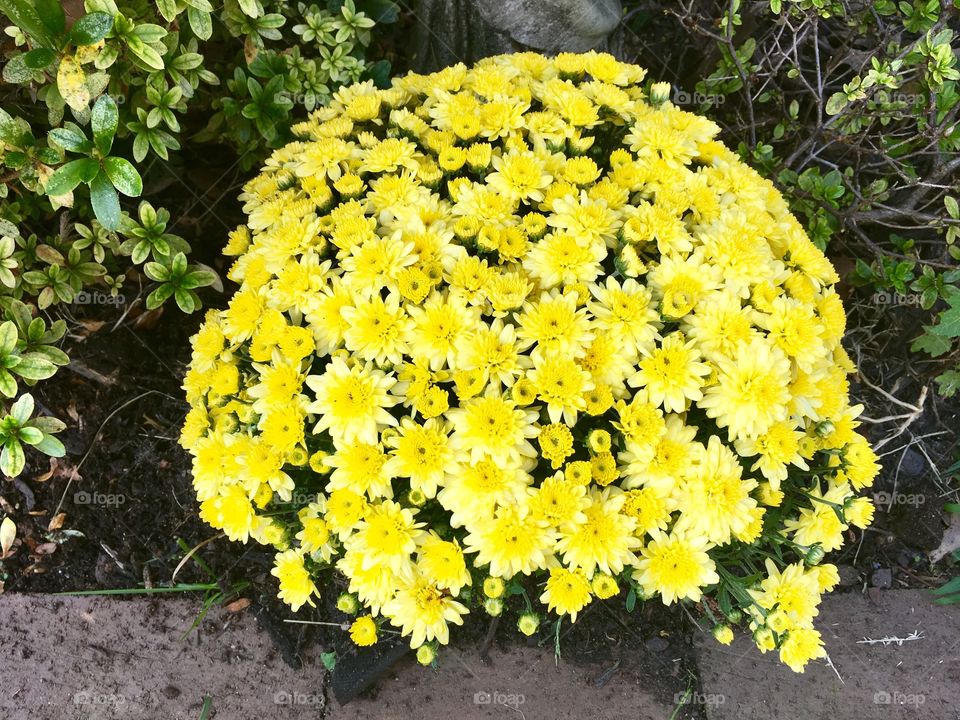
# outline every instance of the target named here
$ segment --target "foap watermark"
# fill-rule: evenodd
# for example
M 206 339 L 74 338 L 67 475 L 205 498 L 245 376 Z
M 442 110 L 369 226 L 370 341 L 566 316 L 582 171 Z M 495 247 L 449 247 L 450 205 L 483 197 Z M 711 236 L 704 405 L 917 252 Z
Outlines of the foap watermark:
M 128 703 L 124 695 L 115 693 L 105 693 L 87 690 L 83 690 L 74 694 L 72 699 L 74 704 L 80 706 L 122 706 Z
M 507 693 L 496 690 L 489 692 L 480 690 L 473 694 L 473 701 L 475 705 L 501 705 L 516 709 L 525 703 L 525 695 L 521 693 Z
M 901 293 L 897 292 L 891 293 L 884 291 L 877 291 L 871 297 L 871 302 L 876 305 L 907 306 L 921 306 L 922 295 L 918 293 Z
M 890 507 L 898 505 L 917 507 L 925 503 L 925 495 L 918 493 L 914 494 L 910 493 L 879 491 L 874 494 L 874 501 L 876 506 Z
M 94 305 L 121 306 L 126 304 L 126 299 L 124 295 L 120 294 L 115 295 L 98 291 L 88 291 L 84 290 L 75 295 L 72 304 L 77 305 Z
M 875 704 L 882 705 L 908 705 L 919 706 L 925 704 L 925 695 L 920 693 L 905 693 L 898 690 L 888 691 L 882 690 L 875 693 L 873 699 Z
M 118 507 L 126 503 L 125 495 L 121 494 L 102 493 L 98 491 L 91 492 L 83 491 L 74 492 L 73 501 L 75 505 L 93 505 L 111 507 Z
M 295 691 L 280 690 L 273 694 L 273 700 L 276 705 L 293 706 L 324 706 L 324 698 L 322 694 L 312 694 Z
M 705 693 L 688 690 L 688 691 L 676 693 L 674 697 L 674 705 L 702 705 L 717 706 L 722 705 L 726 702 L 726 698 L 724 694 L 716 693 Z
M 722 105 L 725 101 L 725 95 L 721 94 L 709 94 L 701 93 L 696 91 L 691 93 L 683 90 L 678 89 L 673 93 L 672 102 L 678 106 L 693 106 L 708 105 L 715 106 Z

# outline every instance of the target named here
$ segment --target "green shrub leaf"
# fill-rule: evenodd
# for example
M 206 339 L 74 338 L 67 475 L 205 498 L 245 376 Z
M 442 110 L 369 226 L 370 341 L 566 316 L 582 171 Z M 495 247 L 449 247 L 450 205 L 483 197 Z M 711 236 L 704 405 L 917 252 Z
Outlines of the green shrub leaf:
M 109 153 L 118 127 L 119 115 L 116 103 L 110 95 L 103 95 L 95 102 L 91 115 L 91 127 L 94 139 L 98 149 L 104 155 Z
M 142 179 L 134 166 L 124 158 L 116 156 L 112 156 L 103 159 L 103 168 L 110 181 L 119 192 L 130 197 L 138 197 L 142 192 Z
M 17 476 L 22 472 L 25 462 L 25 458 L 21 443 L 15 438 L 11 437 L 5 442 L 2 453 L 0 453 L 0 470 L 7 476 L 12 478 Z
M 89 158 L 84 158 L 69 162 L 57 169 L 46 183 L 46 195 L 55 197 L 65 195 L 73 190 L 82 182 L 89 182 L 91 169 L 98 167 L 96 161 Z
M 93 180 L 90 185 L 91 202 L 96 216 L 105 229 L 112 230 L 119 229 L 121 215 L 118 194 L 105 172 L 101 171 Z
M 113 27 L 113 16 L 105 12 L 91 12 L 76 20 L 70 31 L 70 40 L 78 46 L 95 44 L 105 37 Z
M 35 70 L 42 70 L 50 66 L 56 58 L 56 54 L 53 51 L 46 48 L 37 48 L 28 52 L 23 55 L 23 62 L 27 68 Z

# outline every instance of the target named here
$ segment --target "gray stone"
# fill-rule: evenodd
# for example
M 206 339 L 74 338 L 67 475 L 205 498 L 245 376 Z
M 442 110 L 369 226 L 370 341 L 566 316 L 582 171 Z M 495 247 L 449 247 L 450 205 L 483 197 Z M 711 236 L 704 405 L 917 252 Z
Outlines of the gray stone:
M 888 568 L 881 568 L 873 571 L 871 575 L 871 585 L 876 588 L 885 589 L 892 588 L 893 580 L 892 570 Z
M 860 575 L 860 571 L 851 565 L 841 564 L 837 566 L 839 578 L 839 585 L 843 588 L 847 588 L 857 584 L 859 581 Z
M 956 720 L 960 701 L 960 607 L 935 605 L 929 592 L 918 590 L 873 590 L 870 596 L 853 593 L 828 595 L 824 600 L 817 622 L 833 667 L 823 660 L 812 663 L 799 675 L 780 663 L 775 653 L 760 654 L 747 636 L 740 634 L 730 647 L 719 646 L 708 633 L 696 639 L 702 691 L 693 698 L 703 701 L 708 720 L 741 720 L 748 717 L 766 720 L 818 720 L 825 718 L 868 720 L 893 720 L 923 718 L 930 720 Z
M 420 72 L 429 72 L 460 62 L 470 64 L 482 57 L 530 49 L 551 54 L 562 51 L 583 52 L 592 49 L 606 49 L 607 38 L 620 23 L 622 8 L 619 0 L 419 0 L 415 10 L 416 27 L 414 33 L 415 53 L 414 68 Z

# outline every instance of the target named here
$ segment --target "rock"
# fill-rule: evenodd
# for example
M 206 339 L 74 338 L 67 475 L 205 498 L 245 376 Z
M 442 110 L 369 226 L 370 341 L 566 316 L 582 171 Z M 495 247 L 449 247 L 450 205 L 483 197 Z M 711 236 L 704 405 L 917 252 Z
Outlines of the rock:
M 662 653 L 670 646 L 669 642 L 663 638 L 658 636 L 654 636 L 645 642 L 647 649 L 654 653 Z
M 860 571 L 856 568 L 850 565 L 838 565 L 837 567 L 839 578 L 839 586 L 842 588 L 850 587 L 858 584 L 860 576 Z
M 487 56 L 530 49 L 551 54 L 564 51 L 575 52 L 606 48 L 607 38 L 620 23 L 622 8 L 619 0 L 420 0 L 415 11 L 418 21 L 414 39 L 415 49 L 414 69 L 420 72 L 431 72 L 458 62 L 470 63 Z
M 911 477 L 918 477 L 924 474 L 928 469 L 928 465 L 923 455 L 918 451 L 911 447 L 906 449 L 898 466 L 900 472 L 904 475 Z
M 887 589 L 892 587 L 893 579 L 892 570 L 888 568 L 881 568 L 874 571 L 871 576 L 871 585 L 876 588 Z

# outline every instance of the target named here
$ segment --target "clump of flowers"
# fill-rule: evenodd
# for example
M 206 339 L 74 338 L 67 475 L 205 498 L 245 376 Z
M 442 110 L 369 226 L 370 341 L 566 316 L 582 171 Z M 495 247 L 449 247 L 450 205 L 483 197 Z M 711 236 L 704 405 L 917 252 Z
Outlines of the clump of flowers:
M 341 90 L 295 130 L 301 140 L 276 151 L 242 195 L 249 222 L 232 234 L 225 252 L 238 257 L 228 275 L 241 286 L 226 310 L 210 312 L 194 341 L 185 387 L 191 407 L 181 439 L 192 455 L 202 518 L 234 540 L 274 546 L 280 595 L 294 610 L 316 601 L 328 570 L 342 574 L 349 588 L 337 606 L 361 613 L 349 632 L 358 645 L 374 644 L 384 623 L 406 636 L 426 664 L 468 613 L 513 613 L 519 631 L 530 636 L 550 614 L 575 620 L 594 602 L 616 597 L 697 603 L 729 643 L 729 623 L 745 623 L 761 651 L 775 650 L 796 671 L 825 652 L 814 622 L 820 597 L 838 582 L 836 568 L 821 559 L 844 543 L 847 528 L 868 526 L 874 508 L 856 492 L 870 485 L 879 468 L 848 401 L 847 374 L 854 369 L 840 342 L 846 321 L 832 265 L 807 237 L 775 188 L 716 140 L 717 125 L 672 105 L 659 85 L 643 88 L 644 70 L 602 54 L 562 54 L 552 59 L 525 52 L 396 79 L 388 90 L 364 82 Z

